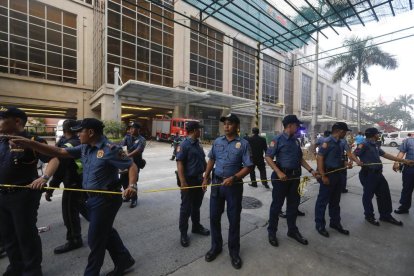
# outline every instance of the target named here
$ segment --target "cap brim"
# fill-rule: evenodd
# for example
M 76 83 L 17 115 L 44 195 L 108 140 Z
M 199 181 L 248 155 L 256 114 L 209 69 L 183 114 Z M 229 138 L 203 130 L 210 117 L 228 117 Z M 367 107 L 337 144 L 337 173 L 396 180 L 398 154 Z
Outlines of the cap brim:
M 226 122 L 224 121 L 228 118 L 224 116 L 220 118 L 220 122 Z
M 77 125 L 70 128 L 71 131 L 78 132 L 82 130 L 84 128 L 80 125 Z

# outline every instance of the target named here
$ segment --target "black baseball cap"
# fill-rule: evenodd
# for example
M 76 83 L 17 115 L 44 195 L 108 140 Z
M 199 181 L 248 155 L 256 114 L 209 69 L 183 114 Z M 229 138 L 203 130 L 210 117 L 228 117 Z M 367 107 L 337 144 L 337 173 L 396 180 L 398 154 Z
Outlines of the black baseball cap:
M 185 127 L 187 131 L 193 131 L 193 130 L 202 128 L 205 126 L 201 125 L 198 121 L 189 121 L 185 123 Z
M 73 131 L 72 128 L 73 127 L 74 127 L 79 123 L 75 120 L 71 119 L 68 119 L 64 121 L 62 125 L 63 131 Z
M 282 122 L 283 125 L 285 126 L 289 124 L 295 123 L 299 125 L 303 124 L 302 123 L 297 117 L 296 115 L 289 115 L 285 116 Z
M 130 125 L 131 129 L 132 128 L 140 129 L 141 127 L 141 125 L 137 122 L 132 122 Z
M 231 122 L 233 123 L 240 124 L 240 119 L 234 114 L 230 113 L 226 116 L 224 116 L 220 118 L 220 122 L 225 122 L 226 120 Z
M 75 126 L 71 127 L 71 130 L 74 131 L 78 132 L 82 130 L 83 129 L 93 129 L 98 131 L 102 131 L 104 127 L 104 124 L 100 120 L 93 118 L 85 118 L 85 119 L 77 121 L 77 123 Z
M 257 134 L 259 134 L 260 131 L 259 128 L 255 127 L 252 128 L 252 133 Z
M 332 127 L 332 131 L 337 130 L 351 131 L 351 129 L 349 129 L 347 124 L 344 122 L 336 122 Z
M 8 107 L 0 106 L 0 118 L 8 118 L 12 117 L 16 118 L 20 118 L 25 121 L 27 121 L 27 116 L 25 112 L 20 109 L 16 107 L 10 106 Z
M 365 130 L 365 135 L 374 135 L 379 133 L 379 130 L 376 128 L 369 128 Z

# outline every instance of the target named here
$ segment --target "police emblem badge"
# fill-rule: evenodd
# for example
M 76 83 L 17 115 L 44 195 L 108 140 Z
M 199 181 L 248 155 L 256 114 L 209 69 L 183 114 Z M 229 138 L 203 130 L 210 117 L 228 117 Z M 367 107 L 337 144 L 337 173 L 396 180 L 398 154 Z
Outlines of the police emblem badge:
M 102 158 L 104 156 L 104 152 L 101 148 L 101 150 L 98 150 L 97 154 L 97 158 Z
M 239 142 L 237 142 L 235 146 L 235 148 L 239 149 L 241 147 L 241 143 Z

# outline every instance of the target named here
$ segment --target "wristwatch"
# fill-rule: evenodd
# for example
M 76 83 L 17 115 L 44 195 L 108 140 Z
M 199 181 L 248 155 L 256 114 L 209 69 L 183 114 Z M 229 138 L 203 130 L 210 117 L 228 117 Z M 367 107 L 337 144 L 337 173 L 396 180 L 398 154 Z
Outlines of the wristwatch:
M 137 191 L 137 184 L 131 184 L 130 183 L 129 188 L 135 189 L 133 190 Z
M 41 179 L 42 177 L 45 181 L 46 179 L 46 183 L 50 178 L 50 176 L 44 174 L 44 175 L 41 176 Z
M 312 173 L 314 171 L 312 167 L 311 169 L 308 170 L 309 173 Z
M 232 176 L 232 181 L 235 182 L 238 180 L 238 177 L 235 175 Z

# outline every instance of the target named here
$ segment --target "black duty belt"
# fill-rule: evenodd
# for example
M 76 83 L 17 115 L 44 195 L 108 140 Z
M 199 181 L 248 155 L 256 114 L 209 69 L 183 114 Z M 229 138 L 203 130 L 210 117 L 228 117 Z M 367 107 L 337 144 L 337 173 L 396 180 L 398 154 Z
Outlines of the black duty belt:
M 383 169 L 381 168 L 367 168 L 365 167 L 361 169 L 361 172 L 372 173 L 382 173 Z
M 105 191 L 101 193 L 99 192 L 87 192 L 87 194 L 89 198 L 96 197 L 109 197 L 120 196 L 120 194 L 115 194 L 105 193 Z M 108 191 L 111 192 L 120 192 L 120 190 L 115 190 L 113 191 Z
M 299 175 L 301 172 L 301 168 L 297 168 L 293 169 L 287 168 L 279 167 L 280 170 L 287 175 Z

